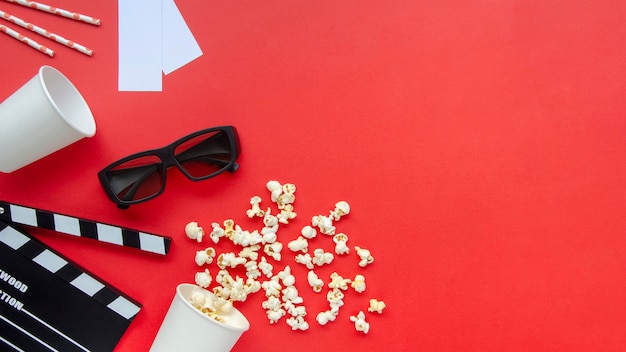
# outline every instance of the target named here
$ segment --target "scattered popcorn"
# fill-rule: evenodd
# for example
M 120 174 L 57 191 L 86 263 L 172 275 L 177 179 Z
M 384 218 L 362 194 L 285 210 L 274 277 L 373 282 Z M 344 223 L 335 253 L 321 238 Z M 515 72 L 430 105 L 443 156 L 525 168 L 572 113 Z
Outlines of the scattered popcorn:
M 316 237 L 317 233 L 317 232 L 312 226 L 308 225 L 307 225 L 303 227 L 301 231 L 302 236 L 308 239 L 312 239 Z
M 256 261 L 249 261 L 245 263 L 246 271 L 246 276 L 251 279 L 256 279 L 261 276 L 261 272 L 258 267 L 258 265 Z
M 266 294 L 266 297 L 274 296 L 279 297 L 282 289 L 282 287 L 278 281 L 278 277 L 272 277 L 272 279 L 263 282 L 261 286 L 265 290 Z
M 222 322 L 220 313 L 232 311 L 234 302 L 244 302 L 250 294 L 263 290 L 267 299 L 262 304 L 270 324 L 274 324 L 287 315 L 286 323 L 293 330 L 309 330 L 309 325 L 305 318 L 307 313 L 303 298 L 299 294 L 295 285 L 296 279 L 289 265 L 275 275 L 273 273 L 274 267 L 267 258 L 281 262 L 283 243 L 278 238 L 279 227 L 287 224 L 298 216 L 294 209 L 296 185 L 290 183 L 282 184 L 271 179 L 266 186 L 271 195 L 271 199 L 278 209 L 278 214 L 273 216 L 271 207 L 261 208 L 261 196 L 250 197 L 250 208 L 246 210 L 246 217 L 262 219 L 262 228 L 258 230 L 246 231 L 232 219 L 223 220 L 223 226 L 216 222 L 211 224 L 210 238 L 216 245 L 224 236 L 235 245 L 241 246 L 241 251 L 223 253 L 216 257 L 216 250 L 211 247 L 196 252 L 195 261 L 198 266 L 215 263 L 220 268 L 214 280 L 208 270 L 194 274 L 197 286 L 208 288 L 214 281 L 218 284 L 213 288 L 213 295 L 195 294 L 190 298 L 190 303 L 205 314 Z M 332 264 L 335 254 L 318 247 L 309 255 L 309 241 L 317 237 L 317 231 L 333 238 L 334 246 L 334 253 L 340 255 L 350 254 L 350 249 L 347 244 L 348 236 L 342 232 L 338 232 L 334 223 L 350 213 L 350 205 L 345 201 L 338 201 L 328 215 L 316 215 L 311 218 L 311 224 L 301 228 L 301 236 L 287 243 L 289 250 L 296 253 L 295 262 L 308 268 L 307 282 L 315 293 L 320 293 L 326 283 L 312 270 L 317 266 Z M 337 319 L 340 308 L 344 306 L 344 291 L 351 287 L 358 293 L 364 292 L 366 288 L 364 275 L 357 274 L 353 280 L 344 278 L 333 271 L 328 282 L 329 291 L 326 296 L 330 309 L 316 314 L 316 320 L 320 326 Z M 197 222 L 190 222 L 185 227 L 185 234 L 201 243 L 204 232 Z M 358 315 L 350 317 L 357 331 L 367 334 L 371 325 L 365 321 L 365 315 L 361 310 Z M 369 250 L 355 246 L 354 250 L 359 258 L 359 266 L 364 267 L 372 263 L 374 259 Z M 385 307 L 385 302 L 370 298 L 368 312 L 375 312 L 380 314 Z M 245 273 L 243 277 L 231 275 L 228 270 L 245 266 Z M 262 276 L 267 278 L 264 282 L 256 281 Z
M 199 226 L 197 222 L 189 222 L 185 227 L 185 232 L 188 238 L 195 240 L 200 243 L 202 240 L 204 233 L 203 229 Z
M 303 298 L 299 296 L 298 289 L 294 286 L 286 286 L 282 291 L 282 297 L 284 302 L 291 302 L 295 304 L 298 304 L 303 303 Z
M 267 182 L 266 186 L 268 190 L 269 190 L 271 194 L 271 198 L 272 202 L 277 202 L 278 198 L 282 193 L 283 192 L 283 188 L 281 184 L 277 181 L 273 180 Z
M 228 267 L 233 268 L 234 268 L 239 265 L 243 265 L 246 263 L 246 259 L 237 256 L 233 253 L 231 252 L 227 252 L 229 253 L 223 253 L 218 256 L 217 261 L 217 265 L 222 269 L 224 269 Z
M 258 251 L 262 248 L 258 245 L 250 245 L 252 246 L 245 247 L 239 252 L 238 256 L 242 258 L 251 259 L 249 260 L 255 261 L 257 260 L 259 255 Z
M 349 247 L 347 246 L 348 236 L 343 233 L 339 233 L 333 236 L 333 240 L 335 243 L 335 253 L 338 255 L 348 254 L 349 252 Z
M 319 228 L 319 231 L 324 234 L 329 235 L 334 235 L 336 229 L 334 225 L 333 226 L 333 221 L 331 217 L 329 217 L 321 215 L 317 215 L 312 218 L 312 225 L 315 227 Z
M 351 282 L 351 280 L 349 279 L 345 279 L 341 276 L 335 272 L 333 272 L 330 276 L 331 281 L 328 285 L 329 288 L 334 289 L 347 290 Z
M 334 259 L 334 255 L 329 252 L 325 252 L 323 249 L 319 248 L 314 250 L 314 255 L 312 259 L 313 263 L 319 266 L 332 263 Z
M 217 244 L 218 243 L 220 238 L 225 236 L 225 232 L 223 228 L 217 223 L 213 222 L 215 223 L 212 223 L 212 232 L 210 233 L 210 237 L 215 244 Z
M 369 304 L 368 312 L 375 312 L 379 314 L 381 314 L 384 309 L 386 306 L 385 302 L 377 300 L 378 299 L 370 299 Z
M 223 222 L 225 236 L 232 240 L 235 229 L 235 224 L 233 220 L 232 219 L 228 219 Z
M 210 275 L 209 269 L 205 269 L 205 271 L 196 273 L 195 276 L 195 283 L 199 286 L 205 288 L 206 288 L 211 284 L 212 280 L 211 273 Z
M 306 254 L 300 254 L 296 255 L 295 259 L 296 263 L 302 264 L 306 266 L 309 270 L 314 268 L 313 259 L 309 253 L 304 253 Z
M 272 295 L 268 297 L 266 301 L 262 302 L 262 307 L 267 310 L 278 310 L 282 308 L 282 301 L 276 296 Z
M 302 317 L 306 315 L 306 310 L 304 306 L 297 306 L 295 302 L 288 300 L 286 300 L 283 306 L 287 312 L 288 313 L 293 317 L 302 316 Z
M 281 252 L 283 247 L 282 243 L 278 242 L 273 242 L 275 243 L 269 243 L 264 246 L 264 250 L 265 254 L 266 254 L 274 259 L 274 260 L 279 261 L 281 260 Z
M 251 208 L 245 212 L 249 218 L 252 218 L 256 216 L 259 217 L 263 217 L 265 212 L 260 208 L 260 204 L 262 200 L 261 197 L 257 196 L 253 196 L 250 200 Z
M 335 209 L 331 212 L 331 216 L 332 216 L 334 220 L 339 221 L 341 217 L 342 217 L 350 213 L 350 208 L 349 204 L 345 201 L 340 201 L 335 204 Z
M 267 262 L 267 261 L 265 257 L 262 257 L 261 260 L 262 261 L 258 263 L 258 266 L 261 271 L 265 276 L 269 278 L 273 276 L 273 272 L 272 274 L 273 269 L 273 265 Z
M 312 287 L 313 291 L 317 293 L 321 292 L 322 289 L 324 285 L 324 283 L 312 269 L 308 273 L 308 277 L 307 275 L 309 285 Z
M 330 290 L 327 294 L 327 300 L 329 303 L 330 307 L 338 312 L 339 308 L 343 306 L 344 304 L 343 298 L 345 297 L 344 293 L 339 289 L 335 288 Z
M 304 320 L 303 316 L 293 316 L 287 319 L 287 323 L 294 331 L 297 330 L 308 330 L 309 326 L 309 324 Z
M 288 247 L 291 251 L 296 252 L 300 251 L 304 253 L 307 252 L 308 248 L 308 243 L 307 239 L 300 235 L 297 239 L 292 241 L 288 243 Z
M 369 250 L 355 246 L 355 249 L 360 259 L 359 265 L 360 267 L 364 267 L 370 264 L 374 261 L 374 259 Z
M 281 309 L 273 310 L 267 310 L 267 315 L 269 320 L 271 324 L 273 324 L 279 321 L 282 317 L 286 315 L 286 311 L 284 309 L 280 308 Z
M 284 286 L 293 286 L 295 283 L 295 276 L 292 275 L 290 266 L 286 266 L 285 268 L 276 275 L 282 282 Z
M 319 313 L 316 317 L 316 321 L 321 325 L 326 325 L 328 322 L 335 321 L 336 318 L 338 314 L 338 310 L 331 310 L 333 309 L 325 311 Z
M 282 188 L 282 194 L 281 194 L 277 197 L 276 201 L 278 208 L 282 210 L 286 206 L 291 204 L 294 203 L 295 199 L 295 194 L 296 186 L 293 184 L 285 184 Z
M 366 334 L 368 333 L 370 326 L 370 324 L 365 321 L 365 314 L 361 311 L 360 311 L 357 316 L 350 316 L 350 320 L 355 323 L 355 329 Z
M 366 287 L 365 281 L 365 277 L 363 275 L 357 274 L 351 284 L 351 286 L 356 292 L 361 293 L 365 291 Z
M 196 252 L 195 261 L 198 266 L 201 266 L 205 264 L 211 264 L 216 254 L 215 249 L 211 247 L 209 247 L 204 250 L 198 251 Z
M 279 222 L 284 224 L 288 224 L 290 220 L 294 219 L 297 215 L 297 214 L 298 213 L 294 212 L 294 208 L 293 205 L 289 204 L 285 204 L 281 211 L 277 216 Z

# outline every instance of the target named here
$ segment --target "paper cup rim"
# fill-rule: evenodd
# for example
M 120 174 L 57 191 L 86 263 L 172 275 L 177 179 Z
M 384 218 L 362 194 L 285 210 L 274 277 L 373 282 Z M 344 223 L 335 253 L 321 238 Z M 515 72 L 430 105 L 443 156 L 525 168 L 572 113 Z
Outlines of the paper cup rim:
M 243 319 L 246 325 L 242 327 L 238 327 L 219 322 L 212 318 L 207 316 L 200 311 L 191 304 L 188 299 L 185 298 L 181 290 L 185 287 L 190 287 L 190 289 L 196 289 L 204 292 L 214 297 L 214 293 L 196 285 L 187 283 L 181 283 L 176 288 L 176 297 L 183 301 L 184 305 L 189 309 L 190 309 L 196 314 L 209 321 L 210 323 L 229 330 L 242 333 L 250 329 L 250 324 L 246 317 L 236 307 L 232 307 L 234 313 Z
M 96 132 L 95 120 L 91 111 L 83 96 L 74 85 L 64 74 L 54 67 L 47 65 L 45 65 L 40 67 L 38 74 L 39 81 L 48 100 L 54 109 L 70 127 L 84 137 L 93 137 Z M 48 86 L 45 79 L 44 74 L 47 70 L 48 71 L 56 75 L 63 80 L 72 91 L 71 92 L 80 104 L 82 104 L 88 116 L 89 122 L 86 127 L 80 126 L 70 119 L 68 119 L 65 112 L 60 109 L 55 100 L 48 89 Z

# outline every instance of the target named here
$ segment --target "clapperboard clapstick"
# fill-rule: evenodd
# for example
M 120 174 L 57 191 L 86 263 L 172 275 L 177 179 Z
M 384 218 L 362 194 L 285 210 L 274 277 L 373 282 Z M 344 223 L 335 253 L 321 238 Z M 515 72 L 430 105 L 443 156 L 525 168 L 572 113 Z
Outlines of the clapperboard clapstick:
M 164 255 L 168 253 L 171 243 L 171 238 L 164 236 L 149 233 L 66 215 L 10 203 L 4 201 L 0 201 L 0 220 L 10 223 L 24 225 L 51 230 L 61 233 L 82 237 L 90 238 L 99 241 L 137 249 L 148 252 Z
M 0 220 L 0 351 L 26 351 L 30 352 L 45 351 L 77 352 L 86 351 L 112 351 L 133 319 L 141 309 L 141 305 L 102 280 L 77 265 L 22 230 Z

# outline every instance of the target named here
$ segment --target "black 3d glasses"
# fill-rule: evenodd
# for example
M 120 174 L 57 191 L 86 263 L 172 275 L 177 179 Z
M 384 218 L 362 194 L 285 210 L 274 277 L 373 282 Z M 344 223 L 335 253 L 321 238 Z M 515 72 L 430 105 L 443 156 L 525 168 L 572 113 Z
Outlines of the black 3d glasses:
M 126 209 L 131 205 L 149 200 L 159 195 L 164 191 L 166 178 L 166 170 L 175 165 L 185 176 L 193 181 L 205 180 L 226 171 L 235 172 L 238 168 L 236 160 L 240 153 L 240 147 L 236 129 L 232 126 L 220 126 L 199 131 L 184 137 L 165 147 L 133 154 L 113 163 L 102 170 L 98 174 L 99 179 L 108 197 L 117 204 L 119 208 Z

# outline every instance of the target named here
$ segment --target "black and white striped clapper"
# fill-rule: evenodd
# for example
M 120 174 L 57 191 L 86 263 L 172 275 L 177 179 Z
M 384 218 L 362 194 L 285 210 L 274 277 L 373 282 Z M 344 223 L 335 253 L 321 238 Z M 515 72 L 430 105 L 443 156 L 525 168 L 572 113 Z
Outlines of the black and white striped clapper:
M 84 219 L 48 211 L 0 201 L 0 220 L 10 223 L 42 228 L 70 235 L 89 238 L 103 242 L 122 246 L 135 248 L 144 251 L 164 255 L 168 253 L 171 243 L 171 238 L 164 236 L 149 233 Z
M 102 280 L 81 268 L 22 230 L 0 220 L 0 351 L 112 351 L 133 319 L 141 309 L 141 305 Z

